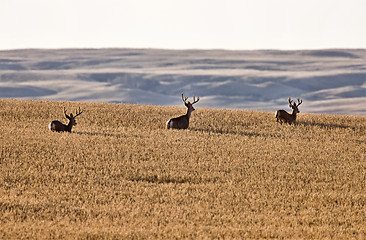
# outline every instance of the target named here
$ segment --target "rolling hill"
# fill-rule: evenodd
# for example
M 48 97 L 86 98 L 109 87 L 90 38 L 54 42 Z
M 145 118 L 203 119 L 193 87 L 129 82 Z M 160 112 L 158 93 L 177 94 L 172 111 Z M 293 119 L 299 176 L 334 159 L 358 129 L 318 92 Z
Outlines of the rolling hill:
M 279 108 L 287 108 L 287 99 L 301 97 L 304 101 L 302 112 L 366 116 L 366 49 L 337 49 L 286 51 L 267 50 L 249 51 L 136 49 L 61 49 L 55 50 L 37 49 L 0 51 L 0 98 L 14 98 L 48 100 L 100 102 L 171 106 L 181 106 L 180 94 L 201 96 L 201 107 L 273 111 Z

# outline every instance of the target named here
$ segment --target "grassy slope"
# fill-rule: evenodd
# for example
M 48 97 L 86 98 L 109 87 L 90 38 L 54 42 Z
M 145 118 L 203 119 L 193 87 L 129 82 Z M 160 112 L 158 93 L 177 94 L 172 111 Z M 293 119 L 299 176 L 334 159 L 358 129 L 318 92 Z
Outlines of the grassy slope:
M 203 109 L 197 105 L 192 115 L 190 130 L 164 130 L 165 123 L 169 118 L 185 112 L 185 108 L 95 103 L 0 100 L 0 238 L 18 237 L 45 238 L 85 237 L 150 238 L 198 237 L 257 238 L 270 237 L 283 238 L 345 238 L 366 236 L 366 200 L 365 117 L 299 114 L 297 126 L 281 125 L 275 122 L 274 113 L 264 112 Z M 64 105 L 70 111 L 80 107 L 86 111 L 77 119 L 78 124 L 71 134 L 50 132 L 47 128 L 49 122 L 56 119 L 66 122 L 63 116 Z

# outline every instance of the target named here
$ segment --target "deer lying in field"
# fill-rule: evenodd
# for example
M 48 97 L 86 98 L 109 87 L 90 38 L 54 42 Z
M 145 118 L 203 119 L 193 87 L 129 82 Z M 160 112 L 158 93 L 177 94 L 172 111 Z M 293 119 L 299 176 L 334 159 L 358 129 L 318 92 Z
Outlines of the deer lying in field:
M 290 114 L 288 113 L 284 110 L 277 110 L 275 113 L 275 117 L 277 118 L 277 122 L 280 121 L 280 123 L 284 122 L 289 124 L 297 122 L 296 121 L 297 112 L 298 113 L 300 113 L 298 107 L 302 102 L 302 100 L 298 98 L 298 104 L 292 102 L 291 98 L 288 99 L 289 105 L 289 107 L 292 108 L 292 113 Z
M 76 111 L 76 115 L 74 117 L 72 113 L 71 112 L 70 116 L 66 114 L 66 110 L 64 107 L 64 113 L 66 118 L 70 120 L 69 121 L 68 125 L 66 125 L 57 120 L 52 121 L 48 126 L 50 130 L 58 132 L 62 132 L 64 131 L 71 132 L 72 127 L 77 124 L 75 120 L 76 117 L 83 113 L 79 107 L 79 111 Z
M 169 128 L 176 129 L 187 129 L 189 125 L 189 119 L 191 115 L 191 114 L 195 109 L 193 106 L 193 104 L 197 103 L 199 101 L 199 97 L 198 96 L 196 101 L 195 96 L 193 96 L 193 101 L 191 104 L 188 100 L 188 103 L 186 102 L 188 98 L 188 97 L 183 98 L 183 92 L 182 94 L 182 99 L 184 103 L 187 108 L 187 113 L 184 115 L 174 118 L 170 119 L 167 123 L 167 129 L 171 129 Z

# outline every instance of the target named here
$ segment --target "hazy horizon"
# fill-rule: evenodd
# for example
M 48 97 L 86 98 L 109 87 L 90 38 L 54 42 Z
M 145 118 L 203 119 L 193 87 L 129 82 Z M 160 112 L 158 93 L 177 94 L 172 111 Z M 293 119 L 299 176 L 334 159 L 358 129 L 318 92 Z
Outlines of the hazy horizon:
M 132 50 L 136 49 L 137 50 L 156 50 L 179 51 L 185 51 L 196 50 L 201 51 L 199 50 L 206 51 L 235 51 L 283 51 L 287 52 L 306 51 L 339 50 L 366 50 L 366 46 L 365 48 L 340 48 L 307 48 L 291 49 L 269 48 L 247 49 L 241 49 L 219 48 L 168 48 L 146 47 L 84 47 L 86 48 L 80 47 L 48 47 L 50 48 L 44 47 L 31 47 L 27 48 L 18 48 L 0 49 L 0 51 L 11 51 L 34 50 L 89 50 L 87 49 L 94 50 L 101 50 L 105 49 L 106 50 L 111 49 Z

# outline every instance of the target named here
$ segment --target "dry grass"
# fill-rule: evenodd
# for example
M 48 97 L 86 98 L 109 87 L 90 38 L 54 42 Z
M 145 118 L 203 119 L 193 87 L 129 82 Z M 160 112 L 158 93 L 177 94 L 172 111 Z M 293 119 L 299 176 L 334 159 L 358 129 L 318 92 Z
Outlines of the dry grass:
M 219 110 L 196 108 L 192 115 L 190 130 L 164 130 L 165 123 L 169 118 L 185 112 L 185 108 L 93 103 L 0 100 L 0 238 L 90 238 L 114 238 L 118 239 L 135 238 L 237 238 L 340 238 L 366 238 L 366 163 L 365 154 L 366 138 L 366 117 L 299 114 L 297 125 L 280 125 L 275 122 L 274 113 L 249 111 Z M 52 133 L 46 128 L 49 122 L 56 119 L 66 122 L 62 112 L 65 105 L 71 111 L 80 106 L 86 111 L 77 119 L 78 124 L 71 133 Z

